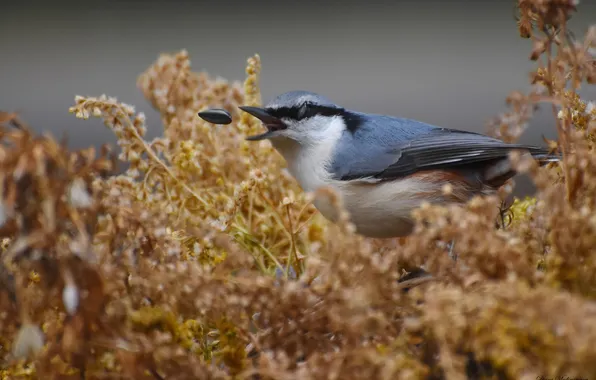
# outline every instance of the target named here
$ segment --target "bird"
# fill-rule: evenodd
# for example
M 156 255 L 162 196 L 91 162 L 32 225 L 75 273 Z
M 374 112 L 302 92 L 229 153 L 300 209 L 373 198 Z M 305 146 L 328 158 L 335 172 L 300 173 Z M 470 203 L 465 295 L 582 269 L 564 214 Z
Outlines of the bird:
M 529 154 L 541 165 L 561 160 L 558 155 L 543 147 L 509 143 L 480 133 L 440 127 L 411 119 L 379 114 L 366 113 L 348 109 L 334 103 L 326 97 L 310 91 L 295 90 L 278 95 L 263 107 L 239 106 L 241 110 L 259 119 L 266 129 L 264 133 L 245 137 L 249 141 L 269 140 L 273 147 L 286 161 L 288 170 L 305 192 L 314 192 L 323 187 L 330 188 L 339 194 L 356 233 L 371 238 L 402 238 L 411 234 L 415 224 L 412 212 L 426 202 L 432 204 L 465 203 L 476 195 L 493 195 L 516 173 L 508 157 L 513 150 Z M 336 223 L 338 216 L 337 210 L 329 204 L 315 198 L 313 204 L 326 219 Z M 446 185 L 450 186 L 451 192 L 444 191 Z

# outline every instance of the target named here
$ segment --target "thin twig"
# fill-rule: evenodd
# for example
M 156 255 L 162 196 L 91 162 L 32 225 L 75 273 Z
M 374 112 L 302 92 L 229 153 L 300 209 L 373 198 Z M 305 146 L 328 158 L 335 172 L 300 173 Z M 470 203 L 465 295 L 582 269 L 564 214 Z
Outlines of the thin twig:
M 560 140 L 562 140 L 561 148 L 563 155 L 562 165 L 567 181 L 565 181 L 566 187 L 567 198 L 571 203 L 573 200 L 573 193 L 569 174 L 569 170 L 565 160 L 567 156 L 568 148 L 567 130 L 563 126 L 557 115 L 556 105 L 552 104 L 552 110 L 555 120 Z M 548 79 L 546 82 L 549 93 L 552 98 L 556 95 L 553 86 L 554 73 L 552 53 L 552 44 L 554 39 L 545 27 L 543 31 L 549 39 L 546 50 L 547 56 L 547 75 Z M 566 108 L 566 104 L 561 105 Z
M 285 272 L 286 280 L 289 274 L 289 269 L 291 266 L 291 258 L 293 254 L 296 264 L 296 273 L 299 278 L 301 273 L 300 264 L 297 252 L 294 233 L 290 207 L 289 203 L 286 207 L 287 216 L 288 216 L 289 227 L 291 238 L 291 252 L 289 257 L 287 266 Z

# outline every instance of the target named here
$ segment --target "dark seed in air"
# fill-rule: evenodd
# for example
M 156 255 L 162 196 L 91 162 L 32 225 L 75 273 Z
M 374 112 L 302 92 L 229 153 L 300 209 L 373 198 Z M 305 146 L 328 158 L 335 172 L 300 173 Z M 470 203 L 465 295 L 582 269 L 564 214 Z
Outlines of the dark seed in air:
M 232 119 L 230 113 L 223 109 L 207 109 L 209 110 L 202 111 L 198 113 L 199 117 L 206 121 L 210 123 L 226 125 L 231 123 Z

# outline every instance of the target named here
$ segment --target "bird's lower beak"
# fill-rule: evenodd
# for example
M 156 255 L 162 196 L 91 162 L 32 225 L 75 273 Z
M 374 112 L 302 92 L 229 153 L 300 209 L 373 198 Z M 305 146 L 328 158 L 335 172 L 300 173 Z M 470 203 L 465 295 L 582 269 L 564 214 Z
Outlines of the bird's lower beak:
M 281 130 L 283 130 L 287 128 L 285 124 L 278 118 L 271 115 L 263 108 L 248 106 L 238 106 L 241 110 L 248 113 L 253 116 L 257 118 L 264 124 L 267 129 L 266 133 L 246 137 L 246 140 L 253 141 L 268 139 L 277 136 Z

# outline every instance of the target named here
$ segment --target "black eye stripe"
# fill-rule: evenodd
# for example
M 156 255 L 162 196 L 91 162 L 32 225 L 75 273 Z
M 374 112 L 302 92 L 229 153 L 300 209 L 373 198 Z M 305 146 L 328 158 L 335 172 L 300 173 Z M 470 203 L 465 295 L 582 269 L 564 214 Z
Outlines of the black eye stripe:
M 266 111 L 271 115 L 280 119 L 287 118 L 298 121 L 319 115 L 324 116 L 340 116 L 344 121 L 348 130 L 352 133 L 355 133 L 360 127 L 364 121 L 360 115 L 348 111 L 343 108 L 338 107 L 318 105 L 310 103 L 306 103 L 300 106 L 273 108 L 267 108 Z
M 344 109 L 335 107 L 318 105 L 310 103 L 304 103 L 303 105 L 290 107 L 268 108 L 267 111 L 269 114 L 278 118 L 287 118 L 295 120 L 301 120 L 319 115 L 326 116 L 342 116 Z

